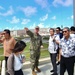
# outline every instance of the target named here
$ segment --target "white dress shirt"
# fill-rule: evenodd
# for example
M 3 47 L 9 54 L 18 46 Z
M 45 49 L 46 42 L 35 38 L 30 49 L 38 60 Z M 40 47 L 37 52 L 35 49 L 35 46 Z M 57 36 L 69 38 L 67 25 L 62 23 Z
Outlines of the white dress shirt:
M 60 39 L 58 35 L 53 35 L 55 36 L 50 36 L 49 41 L 48 51 L 51 53 L 57 53 L 58 45 L 57 43 L 52 40 L 55 38 L 55 40 L 60 42 Z

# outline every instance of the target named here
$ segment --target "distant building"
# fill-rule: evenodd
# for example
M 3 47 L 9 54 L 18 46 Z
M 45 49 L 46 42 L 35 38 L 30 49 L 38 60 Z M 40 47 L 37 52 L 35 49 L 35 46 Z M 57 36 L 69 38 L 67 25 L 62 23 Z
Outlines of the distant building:
M 17 30 L 13 30 L 12 32 L 11 30 L 11 36 L 17 37 L 18 35 L 17 34 Z
M 28 36 L 25 31 L 24 29 L 22 30 L 15 30 L 11 31 L 11 35 L 15 37 L 26 36 Z M 40 28 L 39 34 L 42 36 L 45 36 L 49 35 L 49 28 Z M 33 32 L 34 32 L 34 29 L 29 29 Z
M 25 30 L 13 30 L 12 32 L 11 30 L 11 35 L 15 37 L 25 36 L 26 33 Z
M 49 35 L 49 28 L 40 28 L 39 34 L 42 36 L 46 36 Z

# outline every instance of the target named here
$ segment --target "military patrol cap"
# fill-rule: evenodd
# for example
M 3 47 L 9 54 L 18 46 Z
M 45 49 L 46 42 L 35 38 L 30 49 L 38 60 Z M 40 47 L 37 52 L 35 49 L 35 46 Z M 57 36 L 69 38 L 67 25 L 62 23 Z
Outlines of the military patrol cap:
M 39 29 L 39 26 L 36 26 L 35 29 Z

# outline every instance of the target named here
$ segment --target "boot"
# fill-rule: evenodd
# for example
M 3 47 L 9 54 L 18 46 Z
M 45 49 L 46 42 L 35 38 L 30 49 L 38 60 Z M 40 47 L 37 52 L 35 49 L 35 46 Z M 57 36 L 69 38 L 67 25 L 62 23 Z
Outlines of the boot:
M 32 71 L 32 75 L 37 75 L 35 71 Z
M 42 72 L 41 71 L 37 66 L 36 69 L 38 72 Z

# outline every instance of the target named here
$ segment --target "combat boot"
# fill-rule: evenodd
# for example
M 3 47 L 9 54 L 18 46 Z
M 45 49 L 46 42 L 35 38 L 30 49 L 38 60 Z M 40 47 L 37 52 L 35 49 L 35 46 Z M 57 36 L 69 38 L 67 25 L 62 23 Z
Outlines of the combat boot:
M 35 71 L 32 71 L 32 75 L 37 75 Z
M 36 68 L 37 72 L 41 72 L 41 71 L 37 66 Z

